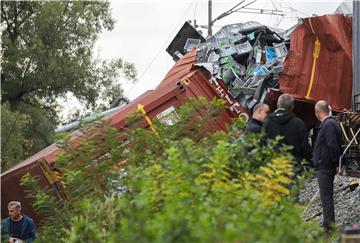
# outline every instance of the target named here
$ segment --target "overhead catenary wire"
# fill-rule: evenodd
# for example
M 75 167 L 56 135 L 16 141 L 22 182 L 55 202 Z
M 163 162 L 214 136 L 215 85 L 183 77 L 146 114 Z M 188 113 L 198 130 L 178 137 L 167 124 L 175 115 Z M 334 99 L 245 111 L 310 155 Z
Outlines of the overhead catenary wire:
M 270 22 L 274 22 L 274 26 L 280 26 L 284 19 L 299 19 L 299 13 L 305 17 L 312 16 L 309 14 L 294 8 L 287 2 L 285 1 L 281 1 L 273 0 L 270 2 L 271 1 L 266 1 L 263 6 L 259 9 L 248 7 L 245 8 L 241 10 L 237 11 L 238 12 L 246 14 L 256 14 L 249 20 L 252 21 L 259 15 L 267 15 L 271 16 Z M 266 8 L 271 2 L 273 9 L 266 9 Z M 257 10 L 258 12 L 255 11 Z
M 280 16 L 284 16 L 284 14 L 279 14 L 271 12 L 263 12 L 259 11 L 261 12 L 246 11 L 236 11 L 240 13 L 256 14 L 269 15 L 273 16 L 275 15 Z
M 256 13 L 250 21 L 254 20 L 260 13 L 257 13 L 257 15 Z M 264 4 L 263 8 L 266 8 L 269 2 L 268 0 L 265 5 Z
M 218 20 L 227 16 L 240 9 L 241 8 L 235 9 L 244 2 L 246 1 L 244 0 L 238 3 L 233 7 L 225 12 L 219 15 L 219 16 L 212 20 L 212 23 L 216 22 Z M 255 0 L 250 3 L 250 4 L 254 2 L 255 2 Z M 245 6 L 247 6 L 246 4 Z
M 162 46 L 161 46 L 155 55 L 142 73 L 138 78 L 139 82 L 133 84 L 133 85 L 130 89 L 126 94 L 125 97 L 128 97 L 132 92 L 137 85 L 141 83 L 142 79 L 141 81 L 142 78 L 147 72 L 163 50 L 170 40 L 178 30 L 178 26 L 180 25 L 194 3 L 192 2 L 190 2 L 183 15 L 174 28 L 174 29 Z
M 310 14 L 305 12 L 294 8 L 289 4 L 291 3 L 285 2 L 284 3 L 285 6 L 284 7 L 292 11 L 293 12 L 295 12 L 297 17 L 299 17 L 299 13 L 302 13 L 300 14 L 304 15 L 304 17 L 309 17 L 312 15 Z
M 237 12 L 239 12 L 247 14 L 256 14 L 249 20 L 252 21 L 259 15 L 268 15 L 270 18 L 269 22 L 274 22 L 274 26 L 279 27 L 282 22 L 285 19 L 298 19 L 298 17 L 296 16 L 289 16 L 295 14 L 293 13 L 297 13 L 295 9 L 290 9 L 289 7 L 285 7 L 282 3 L 279 2 L 277 6 L 273 9 L 266 9 L 266 8 L 270 2 L 271 1 L 267 1 L 260 9 L 252 8 L 246 8 L 243 10 L 253 10 L 251 11 L 245 11 L 241 10 Z M 275 15 L 277 19 L 271 18 Z M 255 10 L 259 10 L 256 13 Z M 289 11 L 283 11 L 285 10 L 291 10 Z

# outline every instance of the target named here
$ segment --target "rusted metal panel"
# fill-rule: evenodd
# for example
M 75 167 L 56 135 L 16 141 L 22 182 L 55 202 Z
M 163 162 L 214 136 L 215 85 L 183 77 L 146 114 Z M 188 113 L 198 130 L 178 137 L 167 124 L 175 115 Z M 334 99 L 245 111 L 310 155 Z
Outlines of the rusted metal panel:
M 137 106 L 139 104 L 144 105 L 144 108 L 148 116 L 153 119 L 161 112 L 172 106 L 179 108 L 187 99 L 192 98 L 204 97 L 209 101 L 216 97 L 221 98 L 216 91 L 216 86 L 211 84 L 211 77 L 206 70 L 198 68 L 184 76 L 171 74 L 171 82 L 168 80 L 164 80 L 168 83 L 165 85 L 159 85 L 155 90 L 150 92 L 145 96 L 143 96 L 135 100 L 118 112 L 109 115 L 104 119 L 111 119 L 114 126 L 120 130 L 126 124 L 126 120 L 130 112 L 136 112 Z M 222 118 L 222 122 L 218 123 L 217 129 L 225 129 L 225 124 L 229 124 L 231 119 L 239 115 L 236 111 L 230 111 L 232 107 L 230 103 L 228 110 Z M 185 84 L 180 81 L 187 78 L 191 81 L 187 84 Z M 145 121 L 143 125 L 143 127 L 146 127 Z M 175 80 L 174 76 L 178 77 Z
M 239 104 L 237 100 L 230 96 L 227 87 L 222 80 L 214 79 L 207 70 L 203 68 L 194 66 L 196 63 L 196 50 L 194 49 L 188 53 L 174 65 L 167 74 L 161 83 L 157 87 L 156 89 L 162 88 L 173 84 L 187 77 L 191 77 L 192 82 L 199 87 L 191 86 L 195 89 L 202 87 L 201 91 L 194 93 L 195 97 L 205 96 L 209 101 L 215 97 L 223 99 L 228 104 L 228 108 L 233 117 L 238 117 L 236 116 L 242 115 L 248 118 L 248 114 L 244 107 Z
M 32 202 L 26 195 L 25 188 L 20 185 L 20 181 L 21 177 L 27 173 L 37 178 L 38 178 L 38 182 L 41 187 L 49 187 L 50 185 L 46 179 L 40 167 L 39 162 L 35 161 L 19 167 L 11 172 L 1 176 L 1 211 L 2 217 L 6 217 L 8 215 L 7 208 L 7 203 L 14 200 L 22 202 L 22 211 L 29 215 L 39 225 L 41 217 L 35 212 L 32 206 Z
M 221 81 L 216 82 L 206 70 L 198 68 L 190 74 L 183 78 L 189 78 L 190 82 L 187 86 L 186 92 L 188 93 L 185 97 L 197 97 L 204 96 L 209 102 L 215 98 L 222 98 L 226 102 L 227 108 L 225 112 L 220 115 L 216 122 L 217 126 L 217 130 L 226 130 L 227 126 L 230 124 L 232 119 L 239 116 L 243 112 L 243 108 L 233 104 L 238 104 L 236 100 L 229 96 L 226 89 L 223 84 L 220 87 Z
M 182 94 L 178 86 L 175 84 L 171 87 L 167 86 L 148 92 L 146 95 L 139 98 L 130 103 L 122 109 L 114 113 L 104 117 L 104 120 L 111 120 L 112 125 L 120 131 L 126 124 L 127 119 L 130 114 L 137 111 L 138 104 L 143 105 L 145 110 L 147 114 L 150 118 L 154 118 L 157 114 L 168 108 L 172 106 L 179 107 L 182 102 L 182 96 L 185 94 Z M 147 127 L 145 121 L 141 127 Z
M 299 100 L 295 100 L 293 112 L 298 117 L 303 120 L 307 127 L 310 129 L 316 126 L 319 122 L 315 116 L 314 108 L 314 104 L 312 102 L 308 101 Z M 269 89 L 269 98 L 267 102 L 267 103 L 270 107 L 271 112 L 274 112 L 277 108 L 277 101 L 280 95 L 283 94 L 281 91 L 273 89 Z
M 353 43 L 352 41 L 353 47 L 353 87 L 352 93 L 353 97 L 352 102 L 352 107 L 354 111 L 360 112 L 360 99 L 359 101 L 360 93 L 360 1 L 353 1 Z
M 192 68 L 193 64 L 197 63 L 196 62 L 196 49 L 193 49 L 192 51 L 188 53 L 182 58 L 177 62 L 175 64 L 169 71 L 164 78 L 157 87 L 158 88 L 165 86 L 169 84 L 175 83 L 185 76 L 189 74 Z
M 104 117 L 103 120 L 110 120 L 113 126 L 120 130 L 125 127 L 130 113 L 137 112 L 138 103 L 143 105 L 147 115 L 151 120 L 155 119 L 158 114 L 171 107 L 178 108 L 188 99 L 202 96 L 211 101 L 215 97 L 227 99 L 221 95 L 227 93 L 222 89 L 221 82 L 215 82 L 207 71 L 201 68 L 197 68 L 190 72 L 192 66 L 191 62 L 186 61 L 183 67 L 179 68 L 175 65 L 174 69 L 167 76 L 166 82 L 159 86 L 154 90 L 148 91 L 118 111 Z M 26 198 L 24 190 L 19 184 L 21 176 L 28 172 L 33 175 L 40 177 L 40 186 L 49 186 L 39 166 L 39 160 L 43 159 L 50 164 L 54 163 L 56 155 L 62 152 L 62 148 L 60 148 L 55 144 L 53 144 L 1 174 L 2 190 L 2 213 L 6 216 L 6 205 L 11 200 L 18 200 L 22 202 L 24 210 L 30 216 L 34 218 L 37 223 L 40 218 L 33 210 L 30 202 Z M 209 124 L 213 130 L 225 130 L 233 117 L 238 116 L 241 110 L 237 111 L 238 107 L 233 105 L 237 102 L 231 99 L 228 101 L 228 108 L 218 120 L 213 124 Z M 72 133 L 70 141 L 73 146 L 77 146 L 84 137 L 83 133 L 78 130 Z M 145 128 L 149 126 L 144 120 L 136 125 Z M 186 84 L 183 82 L 184 78 L 190 81 Z
M 1 174 L 1 178 L 6 175 L 12 173 L 20 168 L 25 167 L 36 161 L 40 159 L 45 159 L 48 163 L 52 163 L 54 161 L 56 154 L 57 154 L 63 150 L 55 145 L 57 144 L 51 144 L 51 145 L 45 148 L 27 159 L 23 161 L 12 167 L 6 171 Z
M 284 71 L 280 76 L 280 90 L 285 93 L 289 93 L 299 100 L 314 102 L 323 99 L 327 100 L 334 110 L 339 111 L 345 109 L 349 109 L 351 105 L 352 81 L 352 27 L 351 18 L 338 14 L 307 18 L 304 19 L 302 24 L 297 27 L 291 35 L 290 49 L 286 58 L 284 65 Z M 316 45 L 316 40 L 321 43 Z
M 36 214 L 31 205 L 31 202 L 26 197 L 25 191 L 20 185 L 20 180 L 22 176 L 28 172 L 32 175 L 40 178 L 39 182 L 41 187 L 44 187 L 49 185 L 39 166 L 39 161 L 43 159 L 50 164 L 54 163 L 55 158 L 57 154 L 61 153 L 62 149 L 56 146 L 56 144 L 53 144 L 1 174 L 1 189 L 2 187 L 1 197 L 2 207 L 1 205 L 2 215 L 7 215 L 7 203 L 12 200 L 18 200 L 22 202 L 24 212 L 34 219 L 37 224 L 39 224 L 40 217 Z M 137 110 L 137 105 L 140 104 L 144 105 L 148 116 L 153 119 L 157 114 L 171 106 L 179 107 L 183 103 L 182 96 L 184 96 L 176 85 L 171 89 L 165 87 L 156 91 L 147 92 L 147 94 L 139 98 L 114 114 L 104 117 L 103 120 L 111 120 L 111 123 L 119 130 L 125 126 L 129 113 Z M 83 137 L 82 133 L 76 130 L 71 136 L 71 141 L 73 146 L 77 146 Z M 144 122 L 139 123 L 139 127 L 146 127 L 149 125 Z

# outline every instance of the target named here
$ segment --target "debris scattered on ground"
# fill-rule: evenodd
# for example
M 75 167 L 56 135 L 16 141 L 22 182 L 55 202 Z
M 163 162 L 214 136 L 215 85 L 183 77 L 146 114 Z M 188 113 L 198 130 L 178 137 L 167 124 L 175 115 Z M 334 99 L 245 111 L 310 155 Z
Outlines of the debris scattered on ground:
M 360 186 L 354 187 L 354 185 L 360 183 L 360 178 L 345 176 L 336 176 L 334 182 L 334 189 L 335 211 L 335 217 L 336 223 L 341 225 L 360 222 Z M 299 195 L 299 201 L 305 205 L 307 205 L 317 192 L 318 190 L 318 184 L 316 178 L 310 178 L 305 184 Z M 316 218 L 321 224 L 323 220 L 322 211 L 320 198 L 320 194 L 318 193 L 303 215 L 304 219 Z

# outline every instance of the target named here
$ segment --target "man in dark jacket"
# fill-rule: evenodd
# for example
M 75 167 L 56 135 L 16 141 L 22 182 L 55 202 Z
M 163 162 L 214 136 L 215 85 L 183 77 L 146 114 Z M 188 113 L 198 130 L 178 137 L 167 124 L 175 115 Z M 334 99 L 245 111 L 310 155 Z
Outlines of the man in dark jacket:
M 266 119 L 267 118 L 270 111 L 270 109 L 268 105 L 263 103 L 260 103 L 256 105 L 253 110 L 253 115 L 252 117 L 247 124 L 245 130 L 246 133 L 252 132 L 253 133 L 257 133 L 261 132 L 263 124 L 263 123 Z
M 298 174 L 302 171 L 301 162 L 304 159 L 310 162 L 311 156 L 311 149 L 308 138 L 308 131 L 306 126 L 302 120 L 295 116 L 295 115 L 292 111 L 294 107 L 294 99 L 291 95 L 287 94 L 282 94 L 278 99 L 277 105 L 278 109 L 274 113 L 270 114 L 268 120 L 264 124 L 264 129 L 266 133 L 269 138 L 273 139 L 277 136 L 284 136 L 283 143 L 292 146 L 291 152 L 297 162 L 297 164 L 294 169 L 296 174 Z
M 315 108 L 315 114 L 317 118 L 321 123 L 315 144 L 313 156 L 313 161 L 316 171 L 316 175 L 320 191 L 320 197 L 323 209 L 323 226 L 327 232 L 331 230 L 331 224 L 335 222 L 333 191 L 333 183 L 336 172 L 336 168 L 342 151 L 341 145 L 343 141 L 342 140 L 341 131 L 339 126 L 331 116 L 329 106 L 327 102 L 322 100 L 316 103 Z
M 17 201 L 11 201 L 8 205 L 9 217 L 5 219 L 2 223 L 2 227 L 1 234 L 2 232 L 2 237 L 7 236 L 9 240 L 8 242 L 13 243 L 18 243 L 22 242 L 31 243 L 35 239 L 36 229 L 33 220 L 24 214 L 21 213 L 21 203 Z

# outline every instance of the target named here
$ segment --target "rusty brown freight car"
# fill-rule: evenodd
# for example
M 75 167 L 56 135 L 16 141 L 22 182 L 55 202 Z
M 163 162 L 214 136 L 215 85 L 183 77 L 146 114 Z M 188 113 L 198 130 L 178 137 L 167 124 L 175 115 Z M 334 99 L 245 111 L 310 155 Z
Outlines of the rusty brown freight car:
M 312 17 L 303 19 L 303 23 L 292 32 L 290 42 L 290 49 L 284 63 L 284 70 L 280 77 L 280 90 L 285 93 L 290 93 L 298 100 L 313 103 L 319 100 L 323 99 L 327 100 L 334 110 L 341 111 L 345 108 L 350 110 L 351 106 L 352 84 L 352 19 L 341 14 L 335 14 Z
M 227 95 L 226 89 L 221 82 L 213 79 L 208 72 L 201 68 L 197 67 L 193 68 L 193 64 L 195 63 L 196 51 L 193 50 L 176 63 L 174 67 L 168 73 L 165 78 L 155 90 L 148 91 L 130 103 L 119 110 L 102 118 L 105 120 L 111 120 L 111 124 L 119 130 L 125 126 L 129 113 L 136 111 L 139 104 L 143 105 L 147 115 L 151 120 L 156 119 L 156 116 L 167 109 L 178 108 L 188 99 L 202 96 L 211 101 L 214 97 L 223 98 L 228 104 L 228 108 L 221 117 L 211 126 L 216 130 L 225 130 L 231 119 L 238 116 L 242 113 L 246 117 L 242 107 L 233 99 Z M 55 161 L 56 155 L 63 150 L 55 144 L 53 144 L 1 174 L 1 198 L 2 206 L 1 210 L 3 217 L 7 215 L 7 203 L 12 200 L 18 200 L 22 202 L 24 211 L 38 223 L 40 222 L 40 218 L 33 209 L 31 202 L 26 198 L 26 194 L 23 187 L 19 183 L 20 178 L 28 172 L 32 175 L 40 177 L 40 185 L 44 187 L 52 187 L 57 190 L 52 181 L 49 181 L 45 175 L 44 169 L 41 168 L 41 161 L 46 161 L 47 164 L 52 165 Z M 73 146 L 77 146 L 83 134 L 78 130 L 71 134 L 71 139 Z M 149 126 L 145 121 L 138 126 L 145 128 Z

